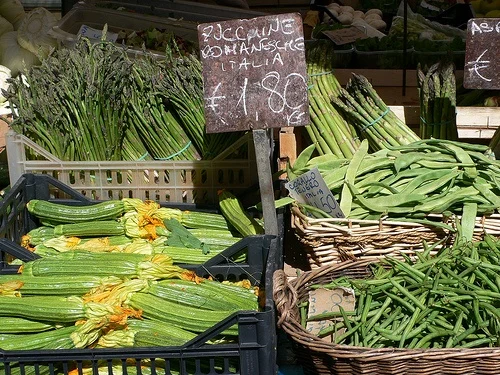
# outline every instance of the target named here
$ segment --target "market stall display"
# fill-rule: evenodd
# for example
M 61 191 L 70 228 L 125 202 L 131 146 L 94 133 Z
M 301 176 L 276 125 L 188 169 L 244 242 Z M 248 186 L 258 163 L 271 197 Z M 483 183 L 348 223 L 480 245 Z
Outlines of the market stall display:
M 265 15 L 267 13 L 262 11 L 243 7 L 237 7 L 234 5 L 245 4 L 245 2 L 233 1 L 235 2 L 228 1 L 223 5 L 223 1 L 219 4 L 178 0 L 173 1 L 169 0 L 142 1 L 130 0 L 111 1 L 107 0 L 85 0 L 85 4 L 101 9 L 110 9 L 139 14 L 147 14 L 161 17 L 187 21 L 195 23 L 208 22 L 240 18 L 252 18 Z
M 2 92 L 14 113 L 7 140 L 12 189 L 0 203 L 0 314 L 6 322 L 0 329 L 0 370 L 13 375 L 71 375 L 171 373 L 274 374 L 276 369 L 275 305 L 278 312 L 278 324 L 293 342 L 294 352 L 307 373 L 358 374 L 470 372 L 481 374 L 498 372 L 498 268 L 500 239 L 499 160 L 495 156 L 500 131 L 491 140 L 497 119 L 488 115 L 481 137 L 465 137 L 460 124 L 483 120 L 475 106 L 465 113 L 460 103 L 498 105 L 496 92 L 460 88 L 465 62 L 464 30 L 414 7 L 409 13 L 407 34 L 403 35 L 404 20 L 396 5 L 367 0 L 349 5 L 331 4 L 308 41 L 298 37 L 282 48 L 306 52 L 307 72 L 299 89 L 308 89 L 300 119 L 305 125 L 298 152 L 264 182 L 300 186 L 292 193 L 273 191 L 271 211 L 284 205 L 290 209 L 290 234 L 307 256 L 305 270 L 283 271 L 283 253 L 291 252 L 282 232 L 272 237 L 261 216 L 271 206 L 244 202 L 247 193 L 266 195 L 257 189 L 256 159 L 267 162 L 274 157 L 272 133 L 260 130 L 261 123 L 243 123 L 253 132 L 207 133 L 204 83 L 224 85 L 223 95 L 234 99 L 222 115 L 215 112 L 225 125 L 249 98 L 246 84 L 257 76 L 258 99 L 265 103 L 252 110 L 252 121 L 262 120 L 262 108 L 273 110 L 283 103 L 292 120 L 296 109 L 286 99 L 302 92 L 283 80 L 277 67 L 265 79 L 246 65 L 245 73 L 222 69 L 221 77 L 203 76 L 196 29 L 200 20 L 228 28 L 207 47 L 225 46 L 225 69 L 248 52 L 232 53 L 226 38 L 237 25 L 208 12 L 196 20 L 169 19 L 158 14 L 190 14 L 181 2 L 140 4 L 131 0 L 119 11 L 113 1 L 96 1 L 78 5 L 50 31 L 28 36 L 29 20 L 38 13 L 4 14 L 0 5 L 0 39 L 9 37 L 24 60 L 22 67 L 5 69 L 6 90 Z M 403 68 L 417 95 L 400 98 L 405 106 L 393 108 L 378 91 L 376 81 L 394 81 Z M 337 293 L 347 302 L 321 311 L 313 300 L 318 290 Z M 298 75 L 296 65 L 285 59 L 280 63 L 293 69 L 282 74 Z M 286 36 L 289 19 L 274 17 Z M 266 146 L 254 149 L 251 133 Z M 278 38 L 264 46 L 280 50 Z M 212 54 L 202 56 L 221 69 Z M 255 56 L 262 44 L 252 44 Z M 280 127 L 281 119 L 266 127 Z M 201 7 L 192 7 L 194 17 Z
M 493 159 L 488 147 L 442 140 L 421 140 L 405 146 L 388 148 L 368 155 L 366 146 L 359 149 L 352 159 L 320 156 L 309 160 L 297 159 L 296 166 L 289 168 L 291 179 L 313 168 L 317 168 L 339 204 L 346 218 L 333 218 L 319 207 L 298 206 L 294 211 L 294 224 L 297 234 L 308 249 L 310 264 L 315 267 L 354 258 L 396 256 L 403 254 L 414 255 L 425 248 L 424 240 L 429 244 L 452 240 L 456 231 L 454 215 L 462 216 L 464 231 L 468 232 L 468 238 L 480 239 L 484 233 L 498 234 L 498 205 L 495 179 L 498 160 Z
M 13 185 L 23 173 L 48 171 L 73 187 L 97 199 L 132 196 L 145 199 L 213 204 L 217 202 L 217 190 L 226 188 L 242 192 L 256 182 L 255 162 L 251 140 L 242 132 L 234 132 L 224 135 L 206 134 L 203 110 L 201 66 L 191 41 L 175 38 L 171 32 L 159 34 L 151 30 L 156 40 L 166 37 L 162 42 L 163 52 L 129 48 L 109 41 L 88 39 L 83 37 L 70 48 L 59 47 L 37 67 L 11 80 L 9 104 L 16 109 L 7 141 L 10 180 Z M 151 20 L 138 17 L 139 22 L 130 27 L 140 34 L 139 26 L 156 25 Z M 65 24 L 72 25 L 66 18 Z M 55 88 L 47 91 L 48 86 Z M 137 52 L 130 54 L 131 49 Z
M 98 40 L 102 34 L 102 30 L 106 27 L 110 40 L 115 41 L 121 44 L 123 40 L 123 36 L 127 36 L 153 28 L 160 29 L 164 33 L 186 41 L 195 45 L 197 41 L 196 23 L 186 21 L 179 19 L 136 13 L 125 12 L 111 9 L 99 8 L 85 4 L 80 4 L 75 6 L 65 15 L 59 21 L 52 29 L 50 35 L 56 39 L 61 45 L 69 47 L 73 46 L 78 40 L 78 36 L 82 34 L 93 40 Z M 129 53 L 141 56 L 142 52 L 142 45 L 134 45 L 126 44 L 132 47 Z M 164 53 L 164 48 L 154 50 L 156 55 Z

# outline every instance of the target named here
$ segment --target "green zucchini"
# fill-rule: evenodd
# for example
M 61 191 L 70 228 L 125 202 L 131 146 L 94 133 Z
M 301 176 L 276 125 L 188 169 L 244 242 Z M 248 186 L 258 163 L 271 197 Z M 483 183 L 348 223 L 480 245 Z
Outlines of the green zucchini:
M 47 222 L 57 223 L 61 224 L 68 223 L 79 223 L 93 221 L 111 220 L 119 217 L 125 213 L 125 205 L 123 201 L 119 200 L 112 200 L 86 205 L 70 205 L 41 200 L 33 199 L 28 202 L 26 206 L 29 213 Z
M 54 227 L 54 235 L 59 236 L 64 235 L 64 236 L 87 237 L 110 236 L 120 236 L 125 234 L 125 228 L 123 223 L 113 220 L 104 220 L 100 221 L 79 223 L 61 224 Z

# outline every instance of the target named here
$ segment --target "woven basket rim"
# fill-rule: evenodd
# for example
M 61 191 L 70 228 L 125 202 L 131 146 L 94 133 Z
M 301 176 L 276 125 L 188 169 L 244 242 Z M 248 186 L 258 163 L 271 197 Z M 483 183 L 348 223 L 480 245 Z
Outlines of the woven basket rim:
M 415 228 L 422 227 L 426 227 L 426 224 L 410 221 L 400 221 L 386 217 L 382 217 L 376 220 L 345 218 L 312 218 L 302 213 L 297 205 L 291 205 L 291 211 L 292 215 L 298 218 L 304 228 L 312 227 L 317 224 L 330 224 L 347 225 L 350 229 L 355 224 L 370 224 L 382 226 L 386 225 L 411 227 Z M 483 225 L 485 220 L 496 220 L 500 221 L 500 213 L 494 213 L 492 214 L 478 216 Z M 442 214 L 430 214 L 425 217 L 438 220 L 445 218 Z M 449 218 L 450 221 L 454 217 L 460 218 L 460 215 L 454 215 Z
M 370 348 L 330 343 L 308 332 L 300 323 L 299 315 L 294 311 L 297 293 L 301 288 L 305 288 L 317 278 L 333 272 L 356 267 L 367 267 L 372 263 L 377 262 L 373 260 L 357 260 L 347 261 L 322 267 L 301 273 L 297 278 L 289 280 L 283 270 L 275 271 L 273 279 L 273 296 L 276 307 L 278 320 L 277 324 L 296 342 L 321 355 L 326 355 L 338 359 L 354 359 L 361 362 L 407 360 L 424 359 L 428 360 L 461 359 L 459 360 L 486 358 L 500 358 L 500 347 L 476 348 L 435 348 L 417 349 L 395 348 Z

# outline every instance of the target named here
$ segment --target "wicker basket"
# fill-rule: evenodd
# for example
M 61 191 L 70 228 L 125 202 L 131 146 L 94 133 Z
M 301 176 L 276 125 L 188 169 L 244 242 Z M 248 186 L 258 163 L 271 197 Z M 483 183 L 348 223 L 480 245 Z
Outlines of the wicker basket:
M 293 280 L 289 280 L 282 270 L 278 270 L 274 273 L 273 294 L 278 316 L 278 326 L 292 338 L 297 359 L 302 363 L 305 374 L 359 375 L 363 374 L 376 375 L 452 375 L 463 374 L 486 375 L 500 374 L 500 348 L 479 348 L 467 349 L 463 348 L 439 349 L 403 349 L 391 348 L 375 349 L 334 344 L 326 341 L 308 332 L 300 323 L 300 316 L 298 307 L 302 302 L 307 301 L 310 285 L 328 282 L 342 275 L 366 277 L 370 275 L 368 264 L 372 261 L 366 260 L 358 260 L 339 263 L 305 272 Z
M 435 247 L 436 252 L 441 247 L 452 242 L 454 238 L 454 232 L 442 227 L 420 223 L 384 219 L 378 220 L 361 220 L 337 218 L 324 218 L 316 219 L 305 216 L 297 207 L 292 207 L 292 221 L 291 225 L 300 242 L 304 244 L 311 269 L 359 258 L 375 260 L 385 256 L 400 257 L 403 253 L 410 256 L 424 249 L 423 241 L 430 245 L 442 240 L 441 245 Z M 473 239 L 480 240 L 485 232 L 494 235 L 500 235 L 500 214 L 494 214 L 489 216 L 477 218 Z M 427 218 L 454 226 L 455 219 L 451 218 L 445 219 L 440 215 L 432 215 Z

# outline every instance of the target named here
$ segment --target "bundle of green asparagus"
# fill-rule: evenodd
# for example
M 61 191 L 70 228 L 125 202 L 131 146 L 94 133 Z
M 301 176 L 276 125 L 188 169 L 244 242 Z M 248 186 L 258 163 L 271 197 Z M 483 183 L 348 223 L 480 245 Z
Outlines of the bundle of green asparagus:
M 73 161 L 168 160 L 209 160 L 219 156 L 242 138 L 244 132 L 233 132 L 221 134 L 206 134 L 203 100 L 201 64 L 197 55 L 181 51 L 174 43 L 162 58 L 147 52 L 139 58 L 131 57 L 123 46 L 103 40 L 93 43 L 82 37 L 72 49 L 60 48 L 38 66 L 26 71 L 23 75 L 11 80 L 8 96 L 10 106 L 17 109 L 11 127 L 18 133 L 26 136 L 59 159 Z M 246 147 L 241 147 L 229 156 L 245 157 Z M 28 155 L 30 159 L 38 155 Z
M 417 77 L 420 101 L 420 136 L 425 139 L 432 138 L 454 140 L 458 140 L 458 133 L 456 123 L 456 83 L 455 79 L 454 66 L 452 62 L 440 62 L 433 65 L 425 72 L 419 64 L 417 71 Z
M 325 41 L 319 41 L 308 49 L 307 54 L 308 71 L 310 82 L 309 90 L 310 114 L 311 124 L 305 127 L 319 154 L 333 154 L 339 157 L 343 157 L 350 158 L 359 147 L 360 141 L 356 134 L 355 129 L 348 123 L 331 103 L 330 98 L 338 95 L 341 89 L 340 84 L 333 73 L 332 64 L 331 48 L 321 48 Z
M 384 102 L 377 93 L 369 82 L 367 78 L 361 75 L 354 74 L 345 87 L 341 89 L 339 95 L 331 98 L 333 104 L 346 119 L 354 125 L 361 138 L 367 139 L 372 150 L 377 150 L 404 145 L 419 140 L 419 137 L 399 118 L 394 113 Z

